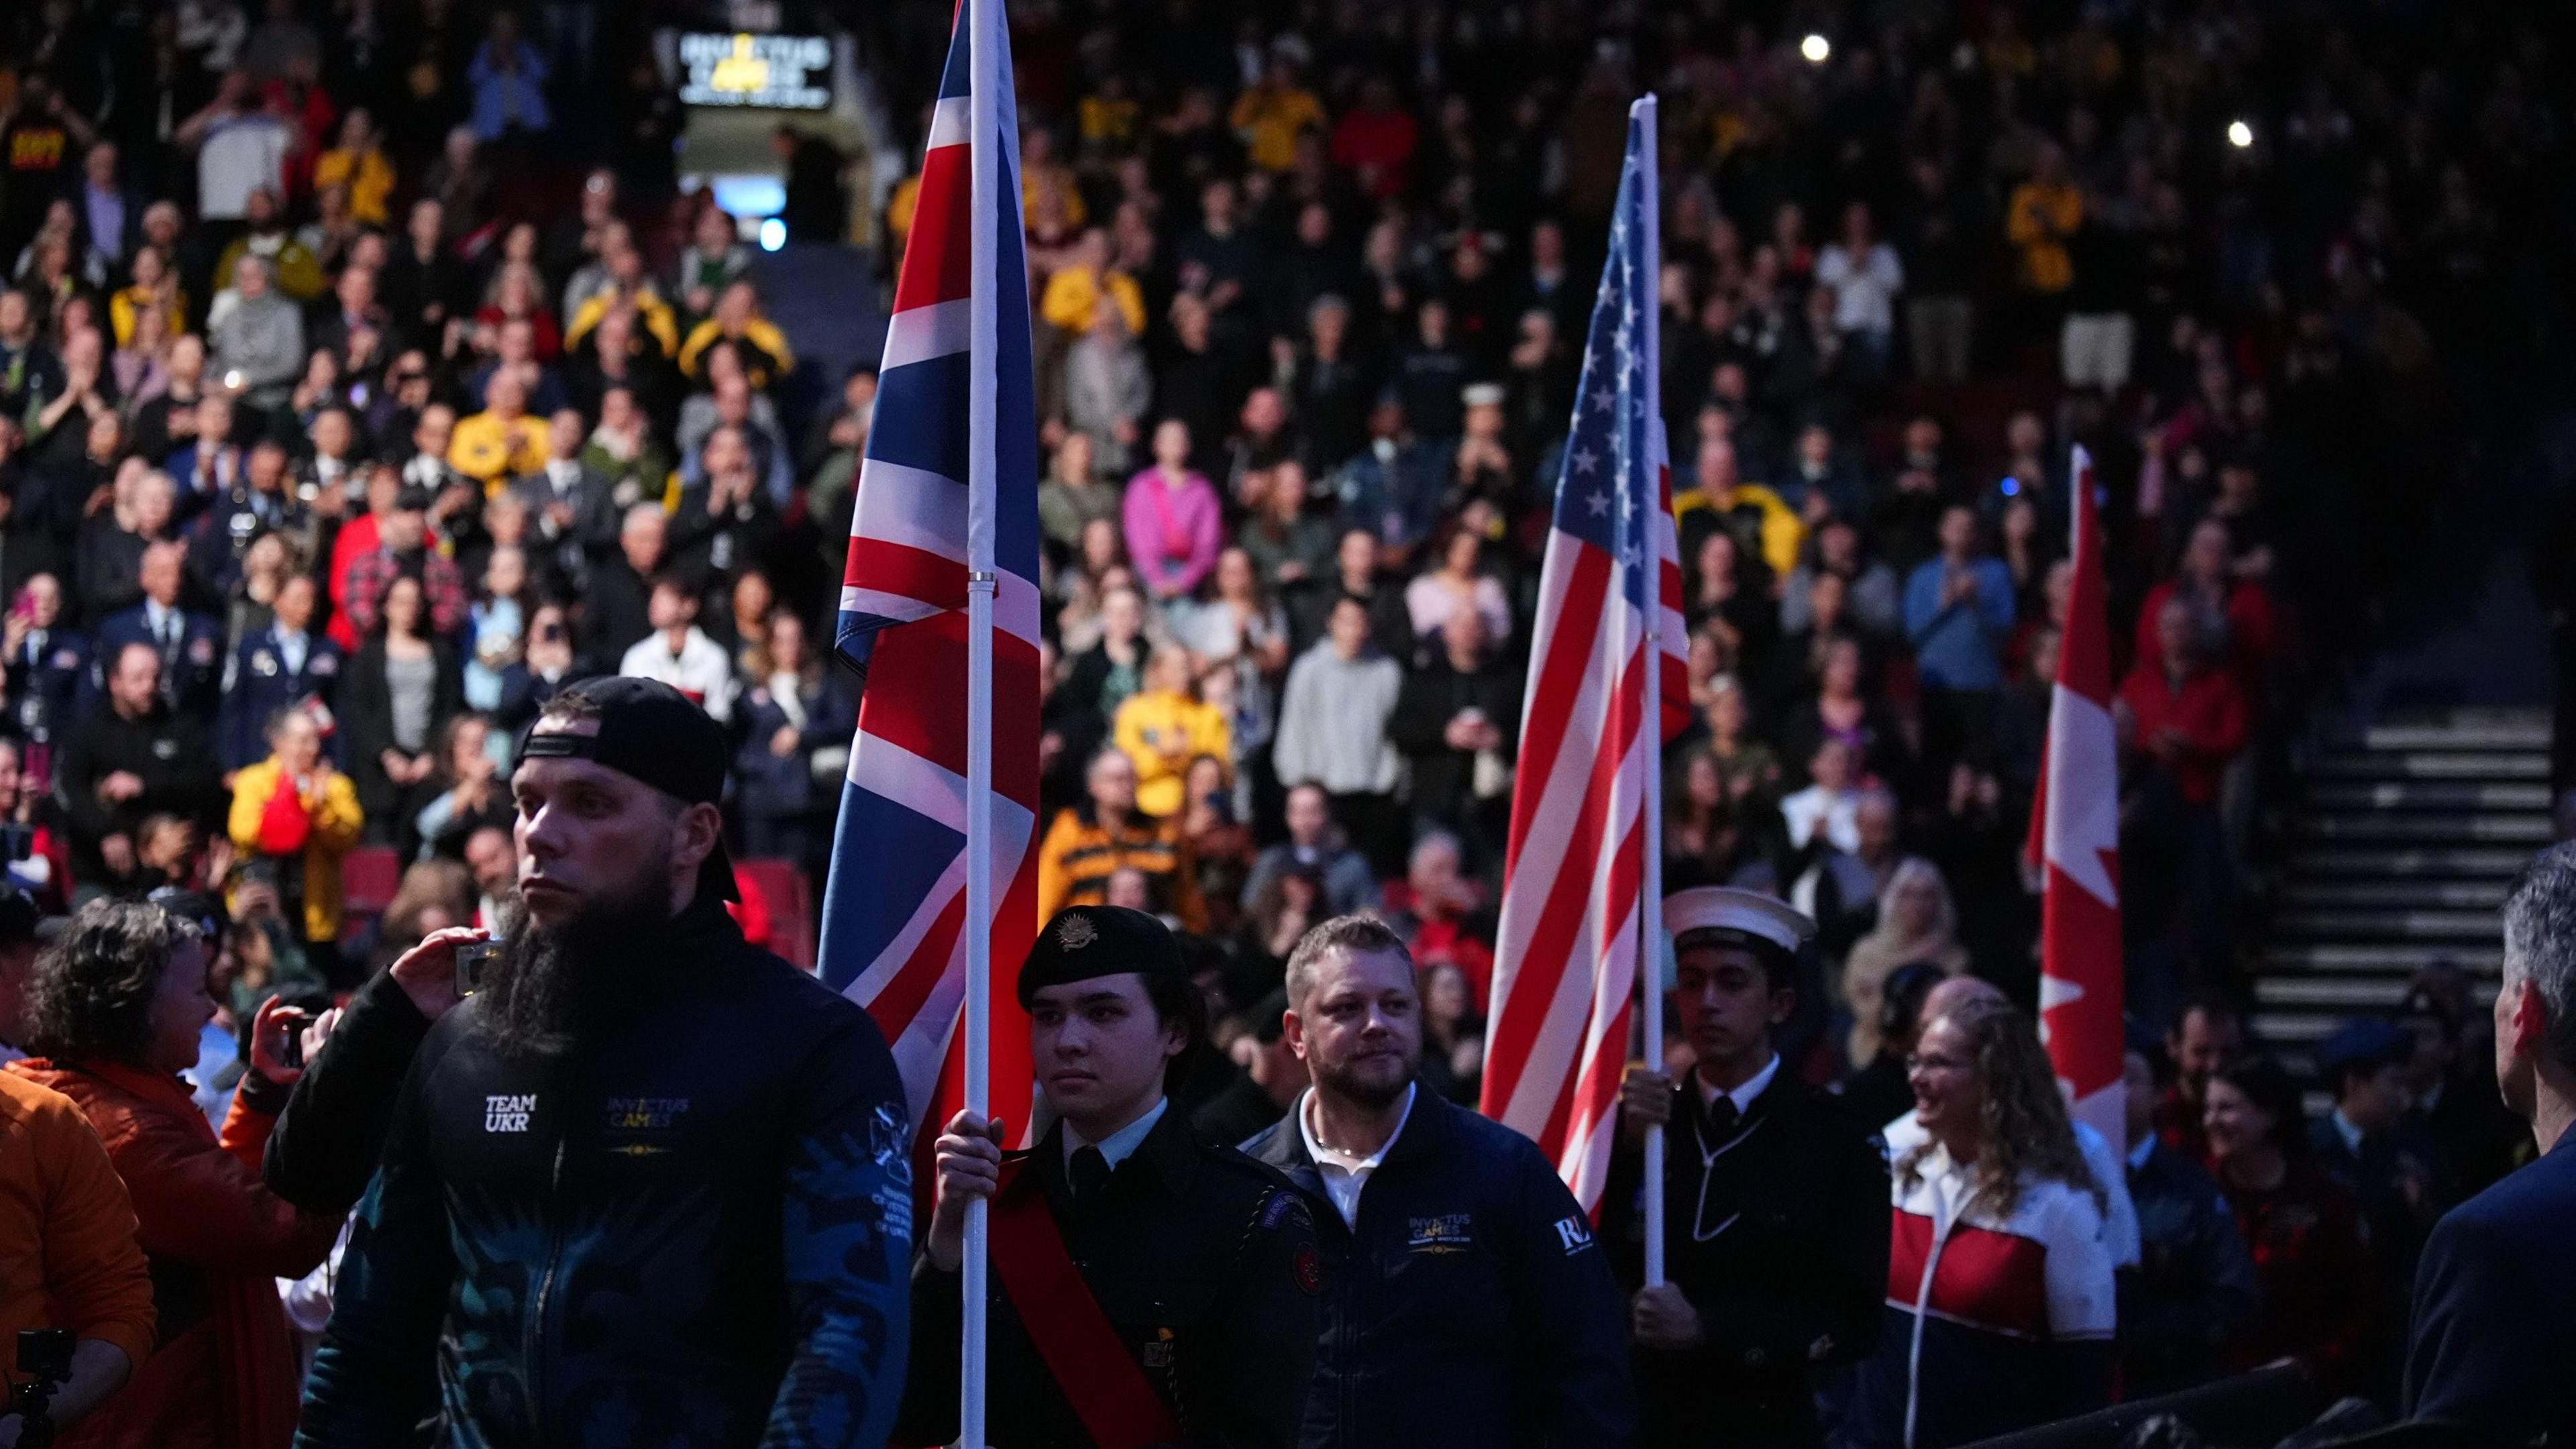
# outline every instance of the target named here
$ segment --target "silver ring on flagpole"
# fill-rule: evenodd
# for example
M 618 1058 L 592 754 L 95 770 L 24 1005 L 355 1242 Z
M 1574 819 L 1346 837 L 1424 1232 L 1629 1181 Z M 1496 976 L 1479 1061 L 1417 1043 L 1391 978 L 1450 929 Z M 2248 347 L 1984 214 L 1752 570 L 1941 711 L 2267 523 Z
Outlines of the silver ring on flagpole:
M 981 583 L 998 583 L 998 573 L 994 571 L 970 571 L 967 576 L 968 582 L 972 584 Z

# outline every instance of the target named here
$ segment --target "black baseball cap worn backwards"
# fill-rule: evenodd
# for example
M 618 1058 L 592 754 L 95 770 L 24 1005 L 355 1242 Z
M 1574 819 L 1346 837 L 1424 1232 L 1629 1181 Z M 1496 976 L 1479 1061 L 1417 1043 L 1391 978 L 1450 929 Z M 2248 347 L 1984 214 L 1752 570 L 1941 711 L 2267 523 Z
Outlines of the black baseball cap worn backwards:
M 721 804 L 729 756 L 723 727 L 679 691 L 657 680 L 605 675 L 568 686 L 549 703 L 574 705 L 572 714 L 550 707 L 531 727 L 521 751 L 521 758 L 576 758 L 613 769 L 688 804 Z M 720 838 L 701 868 L 700 886 L 726 900 L 741 899 L 725 848 Z

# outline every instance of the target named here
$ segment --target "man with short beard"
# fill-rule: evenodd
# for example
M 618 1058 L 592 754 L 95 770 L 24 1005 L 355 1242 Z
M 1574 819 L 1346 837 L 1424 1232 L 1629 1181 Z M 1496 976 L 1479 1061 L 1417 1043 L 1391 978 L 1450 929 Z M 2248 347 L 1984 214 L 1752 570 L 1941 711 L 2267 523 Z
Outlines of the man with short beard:
M 1415 1085 L 1423 1029 L 1413 961 L 1391 929 L 1369 916 L 1343 916 L 1314 927 L 1298 944 L 1286 966 L 1287 1036 L 1315 1082 L 1283 1119 L 1244 1149 L 1287 1174 L 1310 1198 L 1324 1256 L 1325 1323 L 1301 1442 L 1309 1449 L 1364 1449 L 1368 1446 L 1627 1446 L 1637 1433 L 1623 1298 L 1585 1213 L 1531 1140 Z
M 728 754 L 721 728 L 665 684 L 608 677 L 556 694 L 534 725 L 513 778 L 520 918 L 479 986 L 429 1027 L 393 1105 L 379 1170 L 358 1209 L 331 1322 L 308 1384 L 299 1444 L 316 1449 L 415 1442 L 414 1425 L 435 1417 L 439 1444 L 628 1445 L 642 1437 L 707 1446 L 882 1445 L 903 1383 L 910 1228 L 910 1122 L 890 1054 L 864 1010 L 743 939 L 723 907 L 735 893 L 718 811 Z M 442 1006 L 459 991 L 451 953 L 479 929 L 435 935 L 415 953 L 451 952 L 448 970 L 416 970 L 423 993 Z M 326 1090 L 347 1044 L 340 1033 L 310 1068 Z

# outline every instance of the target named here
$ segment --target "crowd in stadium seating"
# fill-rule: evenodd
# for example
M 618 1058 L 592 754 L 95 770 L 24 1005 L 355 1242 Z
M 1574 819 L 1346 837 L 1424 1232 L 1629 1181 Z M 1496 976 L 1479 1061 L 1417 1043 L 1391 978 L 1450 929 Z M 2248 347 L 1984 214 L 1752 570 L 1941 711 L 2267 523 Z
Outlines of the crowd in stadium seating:
M 2438 402 L 2431 359 L 2486 347 L 2566 134 L 2541 43 L 2504 29 L 2416 49 L 2432 21 L 2406 5 L 2238 11 L 2171 0 L 1832 8 L 1749 6 L 1063 4 L 1015 6 L 1047 554 L 1041 910 L 1102 901 L 1161 911 L 1189 932 L 1219 1004 L 1249 1016 L 1306 926 L 1347 910 L 1382 910 L 1425 969 L 1441 1086 L 1474 1101 L 1535 586 L 1632 97 L 1662 95 L 1662 351 L 1696 720 L 1665 758 L 1666 884 L 1745 883 L 1786 896 L 1824 927 L 1790 1059 L 1901 1107 L 1910 1013 L 1938 978 L 1969 971 L 2031 998 L 2037 904 L 2021 858 L 2067 606 L 2071 444 L 2093 450 L 2110 546 L 2132 1008 L 2174 1034 L 2152 1044 L 2167 1142 L 2201 1156 L 2204 1096 L 2246 1098 L 2314 1193 L 2390 1254 L 2430 1203 L 2489 1172 L 2439 1149 L 2324 1158 L 2258 1068 L 2188 1059 L 2191 1023 L 2227 1022 L 2269 763 L 2403 535 Z M 859 685 L 827 662 L 840 552 L 872 420 L 873 368 L 818 379 L 739 219 L 676 185 L 670 85 L 624 38 L 478 5 L 194 1 L 167 8 L 47 2 L 0 19 L 0 576 L 9 874 L 50 908 L 163 888 L 220 891 L 260 945 L 233 1012 L 276 990 L 346 988 L 370 959 L 507 891 L 512 738 L 568 680 L 616 671 L 672 682 L 734 732 L 736 855 L 786 863 L 751 875 L 756 939 L 808 941 Z M 2277 1296 L 2241 1340 L 2183 1352 L 2182 1377 L 2288 1350 L 2384 1369 L 2383 1294 L 2315 1313 Z M 2358 1042 L 2334 1085 L 2411 1072 L 2385 1123 L 2436 1110 L 2481 1016 L 2434 981 L 2419 993 L 2422 1051 Z M 872 18 L 878 80 L 912 146 L 932 70 L 901 60 L 948 17 L 946 0 Z M 2297 1214 L 2227 1178 L 2259 1274 L 2315 1285 L 2345 1272 L 2266 1226 Z M 890 278 L 913 221 L 911 177 L 862 226 Z M 795 240 L 835 243 L 836 208 L 804 195 Z

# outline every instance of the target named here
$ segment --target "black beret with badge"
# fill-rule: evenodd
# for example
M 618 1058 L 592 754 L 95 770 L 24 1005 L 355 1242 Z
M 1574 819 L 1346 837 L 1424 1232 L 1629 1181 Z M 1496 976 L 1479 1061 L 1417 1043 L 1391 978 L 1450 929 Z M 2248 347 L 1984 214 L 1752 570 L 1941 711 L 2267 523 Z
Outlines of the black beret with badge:
M 1128 972 L 1186 980 L 1188 973 L 1177 939 L 1158 917 L 1142 911 L 1109 905 L 1075 905 L 1061 910 L 1043 926 L 1019 973 L 1016 992 L 1019 1003 L 1028 1008 L 1039 989 Z

